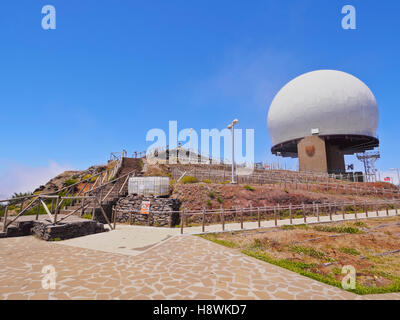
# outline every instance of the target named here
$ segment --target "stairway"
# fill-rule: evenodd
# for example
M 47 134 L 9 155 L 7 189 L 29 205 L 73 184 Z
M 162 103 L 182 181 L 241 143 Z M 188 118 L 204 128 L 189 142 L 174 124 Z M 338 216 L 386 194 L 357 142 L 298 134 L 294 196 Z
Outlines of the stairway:
M 106 199 L 102 202 L 102 206 L 107 215 L 110 220 L 112 207 L 120 198 L 125 197 L 128 193 L 128 185 L 127 181 L 121 191 L 121 188 L 127 178 L 125 177 L 121 177 L 129 173 L 132 175 L 142 175 L 142 160 L 139 158 L 123 158 L 122 161 L 121 167 L 114 178 L 122 178 L 113 183 L 107 184 L 102 190 L 101 192 L 103 200 L 109 192 L 110 192 Z M 82 213 L 82 210 L 78 210 L 75 214 L 77 215 L 92 214 L 94 213 L 96 219 L 100 222 L 105 222 L 102 214 L 100 208 L 96 202 L 92 201 L 86 209 Z M 75 210 L 80 208 L 82 204 L 82 200 L 77 200 L 74 204 L 66 207 L 60 210 L 60 214 L 68 214 Z M 135 171 L 134 174 L 130 172 Z M 109 191 L 113 188 L 111 192 Z

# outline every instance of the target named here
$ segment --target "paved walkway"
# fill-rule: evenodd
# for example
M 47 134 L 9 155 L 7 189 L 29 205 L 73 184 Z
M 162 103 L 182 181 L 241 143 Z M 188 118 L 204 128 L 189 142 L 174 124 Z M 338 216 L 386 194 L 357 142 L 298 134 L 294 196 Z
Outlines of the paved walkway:
M 97 250 L 112 253 L 116 253 L 134 256 L 144 252 L 180 233 L 180 229 L 176 228 L 165 228 L 117 224 L 116 229 L 110 232 L 100 233 L 66 240 L 55 243 L 62 245 L 66 245 L 81 248 Z
M 137 256 L 104 252 L 37 240 L 31 236 L 27 237 L 0 239 L 0 299 L 6 299 L 358 299 L 375 297 L 362 297 L 302 276 L 287 270 L 252 258 L 230 249 L 191 235 L 177 235 Z M 55 290 L 42 288 L 42 268 L 47 265 L 53 265 L 57 273 Z M 380 295 L 376 298 L 400 299 L 400 293 L 385 295 Z
M 180 234 L 180 228 L 166 228 L 118 224 L 115 231 L 97 234 L 67 240 L 56 243 L 81 248 L 97 250 L 112 253 L 116 253 L 134 256 L 149 250 L 162 243 L 172 237 Z M 222 232 L 222 227 L 220 223 L 213 225 L 209 225 L 205 227 L 205 232 Z M 202 233 L 202 228 L 201 227 L 189 227 L 184 229 L 184 234 L 198 234 Z M 225 225 L 225 231 L 234 231 L 241 230 L 240 223 L 230 223 Z M 244 222 L 243 226 L 245 230 L 258 229 L 258 222 Z M 261 222 L 261 228 L 275 227 L 274 220 L 266 220 Z M 290 219 L 278 220 L 278 226 L 286 225 L 290 224 Z M 342 215 L 332 215 L 332 221 L 343 221 Z M 318 223 L 317 217 L 307 217 L 307 223 Z M 330 222 L 330 216 L 320 216 L 320 222 Z M 304 218 L 299 219 L 293 219 L 293 224 L 304 224 Z M 346 214 L 346 220 L 350 221 L 355 219 L 355 214 Z M 356 215 L 358 219 L 366 219 L 365 213 Z M 379 217 L 386 217 L 386 211 L 379 212 Z M 389 210 L 389 216 L 393 216 L 396 214 L 395 210 Z M 368 217 L 377 217 L 376 212 L 371 212 Z

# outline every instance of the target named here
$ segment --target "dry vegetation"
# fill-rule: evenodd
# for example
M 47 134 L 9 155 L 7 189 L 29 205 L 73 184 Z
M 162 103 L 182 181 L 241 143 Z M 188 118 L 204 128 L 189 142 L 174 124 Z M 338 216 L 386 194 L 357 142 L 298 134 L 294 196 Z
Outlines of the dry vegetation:
M 341 287 L 341 281 L 344 276 L 341 272 L 344 265 L 353 265 L 356 270 L 357 288 L 353 291 L 360 294 L 392 292 L 400 292 L 400 217 L 365 220 L 356 222 L 342 222 L 326 224 L 290 226 L 271 229 L 264 229 L 203 235 L 203 237 L 221 244 L 240 250 L 244 253 L 259 259 L 284 267 L 304 275 L 329 284 Z
M 365 200 L 365 197 L 348 196 L 299 190 L 284 190 L 272 188 L 268 185 L 238 185 L 215 183 L 199 182 L 201 183 L 179 183 L 174 185 L 171 197 L 180 199 L 184 207 L 190 210 L 199 210 L 204 206 L 208 209 L 218 208 L 222 207 L 225 209 L 233 207 L 249 207 L 250 203 L 254 207 L 271 206 L 279 204 L 282 205 L 306 203 L 305 204 L 341 201 Z

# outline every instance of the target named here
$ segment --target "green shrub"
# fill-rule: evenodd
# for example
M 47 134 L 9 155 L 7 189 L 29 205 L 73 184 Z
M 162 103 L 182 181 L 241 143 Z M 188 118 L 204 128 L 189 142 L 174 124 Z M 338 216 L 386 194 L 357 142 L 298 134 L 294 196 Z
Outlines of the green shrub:
M 250 191 L 254 191 L 256 189 L 253 187 L 248 185 L 244 185 L 244 187 L 245 189 Z
M 90 178 L 91 178 L 91 174 L 85 174 L 87 175 L 83 176 L 81 180 L 86 180 Z
M 222 204 L 223 200 L 219 197 L 217 199 L 218 203 Z
M 92 219 L 92 215 L 89 213 L 87 213 L 83 215 L 82 216 L 83 219 L 87 219 L 91 220 Z
M 335 266 L 332 270 L 332 273 L 336 275 L 340 275 L 342 272 L 342 270 L 340 268 L 336 267 Z
M 356 222 L 355 221 L 354 225 L 360 227 L 367 227 L 367 226 L 364 222 L 360 221 Z
M 215 196 L 213 192 L 209 192 L 208 195 L 212 200 L 213 198 L 214 200 Z
M 181 179 L 181 180 L 183 184 L 192 183 L 196 183 L 198 182 L 197 178 L 196 178 L 192 176 L 186 176 Z
M 72 185 L 78 182 L 78 181 L 79 180 L 75 179 L 71 178 L 73 179 L 69 179 L 65 181 L 65 184 L 68 186 Z
M 204 181 L 202 182 L 207 183 L 208 184 L 213 182 L 209 179 L 202 180 Z
M 208 206 L 211 207 L 212 207 L 212 203 L 211 200 L 208 200 L 207 203 Z

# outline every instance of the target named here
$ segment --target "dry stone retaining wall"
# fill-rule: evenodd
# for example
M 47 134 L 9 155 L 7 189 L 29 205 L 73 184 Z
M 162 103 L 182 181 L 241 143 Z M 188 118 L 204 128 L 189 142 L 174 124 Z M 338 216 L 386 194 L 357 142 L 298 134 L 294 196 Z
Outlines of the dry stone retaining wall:
M 157 197 L 148 197 L 132 194 L 119 200 L 116 206 L 116 222 L 129 223 L 142 225 L 163 226 L 173 227 L 179 223 L 179 214 L 172 211 L 179 211 L 180 205 L 180 201 L 176 199 Z M 150 201 L 150 214 L 139 214 L 143 201 Z

